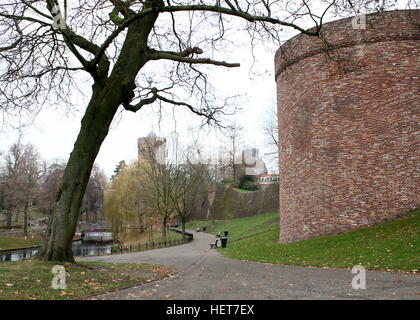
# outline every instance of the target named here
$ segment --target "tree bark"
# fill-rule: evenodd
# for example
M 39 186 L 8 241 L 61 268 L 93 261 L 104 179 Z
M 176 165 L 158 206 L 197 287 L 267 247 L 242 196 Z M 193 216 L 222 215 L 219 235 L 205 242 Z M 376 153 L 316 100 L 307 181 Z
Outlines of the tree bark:
M 16 211 L 15 218 L 14 222 L 17 223 L 19 222 L 20 210 L 20 206 L 19 206 Z
M 182 238 L 184 241 L 186 237 L 185 233 L 185 229 L 186 221 L 182 219 L 182 223 L 181 221 L 182 227 Z
M 6 216 L 6 227 L 4 228 L 8 229 L 12 229 L 12 215 L 11 211 L 7 213 Z
M 127 32 L 127 36 L 118 59 L 110 76 L 105 75 L 103 79 L 96 79 L 92 92 L 92 96 L 81 122 L 81 128 L 68 161 L 57 196 L 52 216 L 50 218 L 43 245 L 38 254 L 39 259 L 49 261 L 67 261 L 74 262 L 72 247 L 72 242 L 76 229 L 83 198 L 95 160 L 101 145 L 106 137 L 112 121 L 118 108 L 132 91 L 135 78 L 142 67 L 147 63 L 148 59 L 145 54 L 148 36 L 157 18 L 157 14 L 152 14 L 131 24 Z
M 167 220 L 165 219 L 163 219 L 162 226 L 162 239 L 165 240 L 167 239 Z
M 113 95 L 106 88 L 98 89 L 94 89 L 93 95 L 86 112 L 81 122 L 81 128 L 65 170 L 61 185 L 55 200 L 55 205 L 52 216 L 50 218 L 44 243 L 39 255 L 42 260 L 65 261 L 73 261 L 72 244 L 73 237 L 76 230 L 77 223 L 84 194 L 95 159 L 99 151 L 101 145 L 107 134 L 112 120 L 118 107 L 119 103 L 113 103 L 108 95 Z M 107 102 L 106 106 L 103 102 Z
M 28 201 L 25 201 L 24 208 L 24 219 L 23 226 L 24 236 L 27 237 L 28 235 L 28 205 L 29 207 Z

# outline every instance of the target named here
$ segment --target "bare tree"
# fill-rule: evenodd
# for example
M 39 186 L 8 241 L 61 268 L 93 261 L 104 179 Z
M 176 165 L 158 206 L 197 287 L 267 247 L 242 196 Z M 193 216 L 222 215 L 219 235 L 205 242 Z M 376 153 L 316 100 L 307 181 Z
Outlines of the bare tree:
M 106 176 L 103 170 L 100 169 L 99 165 L 95 164 L 93 167 L 87 187 L 85 192 L 83 201 L 82 206 L 82 211 L 86 213 L 86 218 L 93 215 L 94 213 L 96 216 L 103 206 L 104 200 L 104 194 L 107 182 Z
M 38 210 L 48 216 L 52 215 L 58 190 L 59 190 L 64 173 L 66 165 L 64 161 L 56 161 L 48 166 L 44 163 L 44 168 L 41 179 L 39 180 L 36 197 L 36 206 Z M 81 212 L 86 212 L 86 214 L 96 213 L 103 205 L 105 188 L 107 183 L 105 173 L 96 163 L 93 167 L 85 193 L 83 199 L 81 210 Z
M 150 137 L 150 140 L 145 141 L 144 150 L 144 160 L 147 178 L 150 182 L 149 187 L 142 193 L 148 203 L 153 207 L 154 211 L 158 213 L 160 217 L 162 234 L 162 238 L 166 240 L 167 236 L 168 221 L 174 214 L 176 209 L 173 195 L 177 185 L 176 176 L 176 163 L 171 163 L 167 157 L 167 149 L 162 145 L 157 137 Z
M 183 237 L 185 240 L 185 226 L 191 217 L 198 203 L 203 201 L 207 195 L 207 166 L 204 164 L 194 164 L 187 161 L 186 162 L 178 165 L 174 170 L 175 188 L 173 189 L 172 196 L 176 213 L 178 218 L 181 223 Z
M 40 178 L 42 173 L 40 167 L 40 156 L 33 145 L 29 144 L 25 147 L 24 158 L 22 177 L 23 181 L 22 188 L 23 196 L 22 200 L 23 204 L 24 222 L 24 235 L 27 236 L 28 234 L 28 211 L 30 206 L 34 201 L 36 186 Z
M 279 137 L 278 120 L 276 107 L 273 103 L 273 105 L 266 108 L 265 117 L 261 120 L 263 121 L 262 126 L 263 131 L 264 135 L 265 144 L 268 150 L 265 154 L 270 162 L 274 163 L 277 170 L 279 166 L 278 160 L 279 162 Z
M 58 103 L 71 103 L 81 80 L 89 80 L 92 85 L 90 100 L 85 109 L 80 130 L 67 164 L 61 185 L 57 193 L 53 216 L 50 220 L 43 247 L 39 252 L 39 257 L 45 260 L 74 261 L 71 246 L 84 194 L 96 156 L 107 134 L 111 123 L 120 106 L 129 111 L 135 112 L 152 103 L 164 106 L 169 104 L 177 108 L 183 107 L 198 115 L 203 116 L 206 122 L 215 124 L 220 123 L 220 117 L 229 113 L 230 98 L 217 104 L 207 77 L 208 66 L 239 67 L 238 63 L 226 62 L 219 58 L 224 48 L 237 39 L 237 29 L 245 30 L 251 37 L 252 42 L 271 39 L 279 42 L 281 27 L 289 27 L 311 36 L 319 36 L 322 25 L 328 12 L 347 13 L 354 14 L 354 8 L 363 7 L 377 9 L 378 3 L 386 5 L 389 1 L 335 0 L 326 0 L 314 3 L 308 0 L 271 1 L 199 0 L 193 2 L 185 0 L 82 0 L 75 1 L 43 0 L 5 0 L 0 8 L 0 57 L 1 61 L 0 88 L 0 106 L 5 111 L 4 116 L 11 116 L 13 110 L 21 113 L 37 111 L 45 101 L 54 101 Z M 315 25 L 314 29 L 306 30 L 307 21 Z
M 237 181 L 238 179 L 237 165 L 240 164 L 242 160 L 241 151 L 243 147 L 243 127 L 235 120 L 227 126 L 225 130 L 224 129 L 226 143 L 224 145 L 224 150 L 225 148 L 229 157 L 227 167 L 230 168 L 232 175 L 232 181 Z
M 6 210 L 5 191 L 5 178 L 2 172 L 0 172 L 0 213 L 2 214 L 3 218 L 3 223 L 4 225 L 4 220 L 6 217 Z
M 37 200 L 36 202 L 38 211 L 48 216 L 51 216 L 53 212 L 55 202 L 55 198 L 59 189 L 62 178 L 64 173 L 65 167 L 65 162 L 56 162 L 48 166 L 45 162 L 43 173 L 38 185 Z
M 25 236 L 27 235 L 28 217 L 28 211 L 30 206 L 34 199 L 36 186 L 41 174 L 40 165 L 39 161 L 40 157 L 33 144 L 23 144 L 19 136 L 19 140 L 10 147 L 9 152 L 5 154 L 5 164 L 3 172 L 4 193 L 3 191 L 4 214 L 7 219 L 7 228 L 12 228 L 12 217 L 16 210 L 23 210 L 24 218 L 23 228 Z

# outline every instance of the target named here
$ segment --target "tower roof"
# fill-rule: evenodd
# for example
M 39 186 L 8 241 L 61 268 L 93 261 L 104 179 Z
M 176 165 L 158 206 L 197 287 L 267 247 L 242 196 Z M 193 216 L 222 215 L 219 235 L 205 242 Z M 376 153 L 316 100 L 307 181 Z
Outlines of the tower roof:
M 152 138 L 156 138 L 157 137 L 156 134 L 153 129 L 148 133 L 147 137 Z

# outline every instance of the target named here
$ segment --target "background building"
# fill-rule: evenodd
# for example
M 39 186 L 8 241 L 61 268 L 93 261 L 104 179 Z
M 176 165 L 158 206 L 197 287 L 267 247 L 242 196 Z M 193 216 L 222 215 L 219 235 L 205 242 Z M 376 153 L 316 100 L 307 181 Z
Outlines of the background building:
M 162 164 L 166 163 L 166 138 L 158 137 L 152 129 L 146 137 L 142 137 L 138 139 L 138 161 L 142 161 L 150 159 L 153 159 Z

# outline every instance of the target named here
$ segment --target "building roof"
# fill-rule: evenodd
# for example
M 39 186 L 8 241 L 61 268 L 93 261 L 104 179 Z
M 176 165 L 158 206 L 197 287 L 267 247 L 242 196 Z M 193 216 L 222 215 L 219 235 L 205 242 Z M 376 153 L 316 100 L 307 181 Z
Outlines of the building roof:
M 152 128 L 151 130 L 147 136 L 147 137 L 152 138 L 156 138 L 157 137 L 156 134 Z
M 258 175 L 258 177 L 277 177 L 280 175 L 278 174 L 262 174 Z

